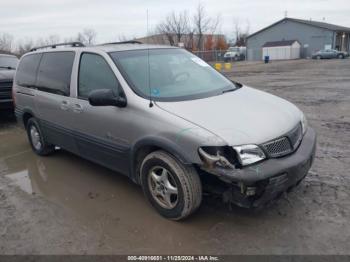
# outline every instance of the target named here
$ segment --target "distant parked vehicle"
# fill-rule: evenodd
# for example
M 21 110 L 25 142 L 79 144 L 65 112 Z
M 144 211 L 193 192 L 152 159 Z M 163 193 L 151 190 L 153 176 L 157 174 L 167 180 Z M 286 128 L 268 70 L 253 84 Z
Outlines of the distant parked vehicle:
M 350 55 L 346 52 L 336 50 L 332 49 L 327 49 L 325 50 L 320 50 L 314 53 L 312 56 L 313 59 L 332 59 L 334 58 L 343 59 L 349 56 Z
M 234 61 L 244 60 L 245 58 L 246 47 L 230 47 L 224 55 L 224 60 L 225 62 Z
M 13 79 L 18 62 L 18 58 L 16 56 L 4 54 L 0 54 L 0 110 L 13 110 L 12 90 Z

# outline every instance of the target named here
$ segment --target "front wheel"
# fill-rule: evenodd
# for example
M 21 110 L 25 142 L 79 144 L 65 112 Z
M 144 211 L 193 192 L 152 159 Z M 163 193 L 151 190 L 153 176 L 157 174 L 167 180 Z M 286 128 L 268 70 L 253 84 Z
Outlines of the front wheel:
M 202 197 L 202 188 L 200 179 L 194 167 L 184 165 L 171 155 L 164 151 L 159 150 L 151 153 L 143 160 L 140 171 L 142 187 L 145 195 L 154 208 L 163 216 L 169 219 L 176 220 L 181 220 L 188 216 L 197 210 L 201 203 Z
M 339 59 L 344 59 L 344 55 L 341 54 L 339 55 L 338 56 Z
M 47 142 L 41 132 L 40 127 L 36 119 L 34 118 L 30 118 L 27 123 L 26 125 L 26 129 L 29 141 L 34 152 L 39 155 L 44 156 L 48 155 L 54 152 L 55 151 L 55 147 Z

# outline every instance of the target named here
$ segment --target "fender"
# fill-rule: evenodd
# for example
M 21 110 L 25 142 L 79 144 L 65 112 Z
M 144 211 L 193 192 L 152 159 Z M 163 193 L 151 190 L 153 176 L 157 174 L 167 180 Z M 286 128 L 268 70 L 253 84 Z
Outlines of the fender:
M 180 161 L 185 165 L 189 165 L 194 163 L 192 158 L 180 147 L 173 141 L 162 137 L 149 136 L 140 139 L 133 144 L 130 150 L 129 161 L 130 178 L 135 182 L 139 184 L 139 178 L 136 172 L 135 159 L 136 161 L 136 155 L 141 148 L 150 146 L 154 146 L 164 150 L 176 157 Z
M 21 124 L 23 128 L 24 127 L 25 129 L 24 122 L 23 116 L 27 113 L 32 114 L 30 115 L 35 116 L 34 112 L 29 108 L 28 107 L 20 108 L 16 106 L 15 110 L 15 114 L 17 119 L 17 122 Z

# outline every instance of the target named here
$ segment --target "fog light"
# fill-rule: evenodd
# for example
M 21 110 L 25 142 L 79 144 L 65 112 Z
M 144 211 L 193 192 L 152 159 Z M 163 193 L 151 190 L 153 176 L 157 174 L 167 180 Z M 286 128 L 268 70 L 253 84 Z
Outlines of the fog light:
M 248 196 L 252 196 L 256 194 L 256 187 L 247 187 L 246 190 L 245 195 Z
M 245 186 L 242 182 L 239 183 L 241 194 L 243 194 L 247 196 L 254 196 L 256 193 L 256 189 L 258 188 L 254 187 L 249 187 Z

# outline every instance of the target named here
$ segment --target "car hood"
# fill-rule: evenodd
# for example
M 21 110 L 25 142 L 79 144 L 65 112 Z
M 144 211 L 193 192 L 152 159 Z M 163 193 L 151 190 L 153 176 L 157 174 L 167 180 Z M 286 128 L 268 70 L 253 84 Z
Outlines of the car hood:
M 0 81 L 3 80 L 12 80 L 14 76 L 15 72 L 15 70 L 12 70 L 0 69 Z
M 174 102 L 155 102 L 159 107 L 168 112 L 184 119 L 210 132 L 215 134 L 225 141 L 229 145 L 256 144 L 260 144 L 276 138 L 286 133 L 296 126 L 301 120 L 302 112 L 290 102 L 275 96 L 249 87 L 244 86 L 237 90 L 217 96 L 207 98 L 188 101 Z

